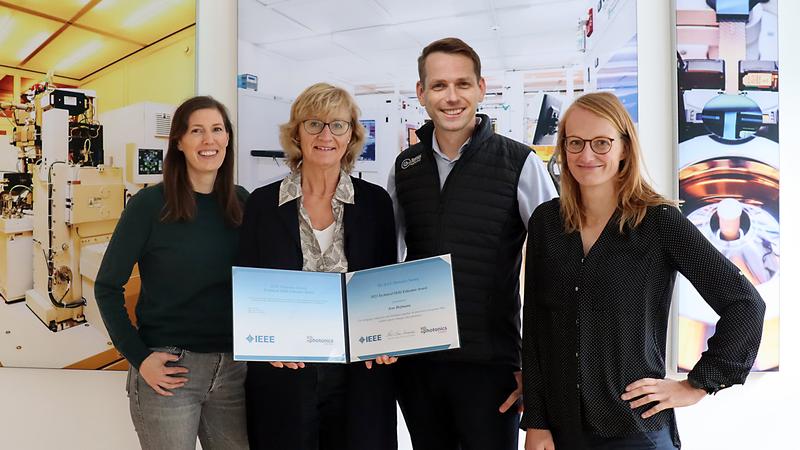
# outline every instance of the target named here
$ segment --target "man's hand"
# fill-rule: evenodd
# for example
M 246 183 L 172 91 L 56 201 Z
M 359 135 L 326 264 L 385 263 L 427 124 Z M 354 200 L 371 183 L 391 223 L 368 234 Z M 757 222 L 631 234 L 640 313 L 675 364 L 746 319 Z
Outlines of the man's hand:
M 292 370 L 300 369 L 305 367 L 305 364 L 302 362 L 294 363 L 296 362 L 270 362 L 271 365 L 276 368 L 284 368 L 294 369 Z
M 384 355 L 377 357 L 374 361 L 378 364 L 384 364 L 388 365 L 397 362 L 398 358 L 394 356 Z M 369 360 L 365 362 L 365 366 L 366 364 L 367 369 L 371 369 L 373 361 Z
M 499 413 L 504 413 L 512 407 L 519 400 L 518 412 L 523 412 L 524 408 L 522 401 L 522 395 L 523 391 L 522 382 L 522 375 L 521 371 L 515 371 L 514 375 L 517 385 L 516 389 L 512 392 L 506 400 L 499 408 Z

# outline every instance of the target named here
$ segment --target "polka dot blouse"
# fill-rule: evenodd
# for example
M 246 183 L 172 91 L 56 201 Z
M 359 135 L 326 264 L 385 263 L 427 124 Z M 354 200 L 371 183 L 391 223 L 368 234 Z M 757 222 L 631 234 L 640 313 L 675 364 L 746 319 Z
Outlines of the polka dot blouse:
M 520 428 L 544 428 L 560 433 L 593 433 L 609 437 L 660 430 L 665 426 L 672 426 L 674 442 L 679 445 L 673 410 L 665 410 L 647 419 L 640 417 L 652 404 L 633 409 L 620 396 L 628 384 L 645 377 L 664 378 L 667 325 L 676 271 L 685 276 L 720 317 L 707 350 L 689 374 L 690 383 L 713 393 L 730 385 L 743 383 L 754 361 L 760 343 L 765 305 L 756 290 L 741 272 L 712 246 L 710 242 L 673 206 L 652 206 L 638 227 L 619 233 L 618 214 L 613 216 L 589 252 L 584 256 L 580 232 L 565 234 L 559 210 L 559 199 L 554 199 L 539 206 L 530 218 L 525 279 L 526 283 L 523 319 L 523 368 L 525 409 Z

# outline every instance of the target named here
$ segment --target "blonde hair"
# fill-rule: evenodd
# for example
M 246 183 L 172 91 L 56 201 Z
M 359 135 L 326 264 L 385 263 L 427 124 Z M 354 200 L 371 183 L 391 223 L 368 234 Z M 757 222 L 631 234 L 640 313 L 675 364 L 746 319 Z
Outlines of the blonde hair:
M 617 177 L 617 209 L 620 213 L 619 224 L 620 233 L 624 232 L 625 227 L 636 228 L 644 218 L 648 207 L 666 204 L 677 204 L 666 199 L 655 191 L 644 178 L 641 171 L 642 158 L 637 131 L 629 114 L 616 96 L 607 92 L 596 92 L 583 95 L 575 100 L 562 116 L 559 125 L 556 148 L 556 155 L 561 170 L 560 193 L 561 214 L 564 222 L 565 231 L 569 233 L 580 230 L 586 219 L 578 183 L 569 171 L 565 154 L 566 128 L 571 112 L 580 107 L 608 121 L 618 132 L 625 148 Z
M 362 151 L 365 140 L 365 130 L 358 120 L 360 111 L 352 96 L 345 90 L 327 83 L 316 83 L 303 91 L 292 104 L 289 121 L 280 126 L 280 142 L 286 157 L 286 163 L 294 173 L 298 170 L 302 161 L 302 153 L 299 143 L 299 128 L 306 119 L 326 117 L 340 107 L 344 107 L 349 111 L 352 134 L 345 153 L 342 159 L 342 168 L 349 174 Z

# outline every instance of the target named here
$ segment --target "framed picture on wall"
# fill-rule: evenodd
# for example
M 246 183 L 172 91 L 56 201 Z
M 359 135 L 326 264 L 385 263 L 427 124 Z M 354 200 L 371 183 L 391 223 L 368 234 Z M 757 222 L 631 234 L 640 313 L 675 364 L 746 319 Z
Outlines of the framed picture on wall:
M 365 141 L 363 150 L 359 157 L 359 161 L 376 161 L 376 122 L 372 119 L 361 119 L 359 121 L 365 129 Z

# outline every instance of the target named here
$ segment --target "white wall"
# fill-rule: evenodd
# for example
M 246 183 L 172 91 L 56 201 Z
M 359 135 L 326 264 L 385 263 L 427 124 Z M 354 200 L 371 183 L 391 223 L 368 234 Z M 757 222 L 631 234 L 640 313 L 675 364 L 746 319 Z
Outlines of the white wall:
M 0 448 L 40 449 L 117 449 L 138 448 L 128 414 L 124 388 L 124 374 L 71 371 L 16 369 L 0 368 Z M 794 298 L 789 276 L 782 279 L 782 339 L 781 373 L 752 374 L 746 385 L 728 389 L 692 408 L 678 411 L 678 421 L 686 450 L 786 449 L 795 448 L 795 405 L 800 403 L 800 351 L 794 348 L 800 341 L 800 305 Z M 672 79 L 674 71 L 674 55 L 668 18 L 672 17 L 669 2 L 642 0 L 639 4 L 639 100 L 640 128 L 646 152 L 646 162 L 657 187 L 663 192 L 674 191 Z M 800 273 L 800 246 L 797 235 L 787 231 L 800 229 L 800 215 L 787 207 L 800 192 L 800 179 L 788 175 L 800 170 L 800 154 L 792 150 L 800 147 L 800 139 L 792 129 L 800 121 L 800 57 L 791 44 L 800 38 L 800 29 L 793 26 L 792 18 L 800 17 L 800 2 L 784 0 L 780 4 L 781 76 L 784 80 L 781 93 L 782 147 L 782 241 L 783 247 L 782 272 L 792 274 Z M 227 57 L 236 48 L 235 27 L 235 2 L 201 0 L 198 19 L 199 92 L 212 94 L 233 108 L 236 90 L 232 80 L 236 70 Z M 204 8 L 213 3 L 214 11 Z M 408 439 L 401 437 L 404 446 Z

